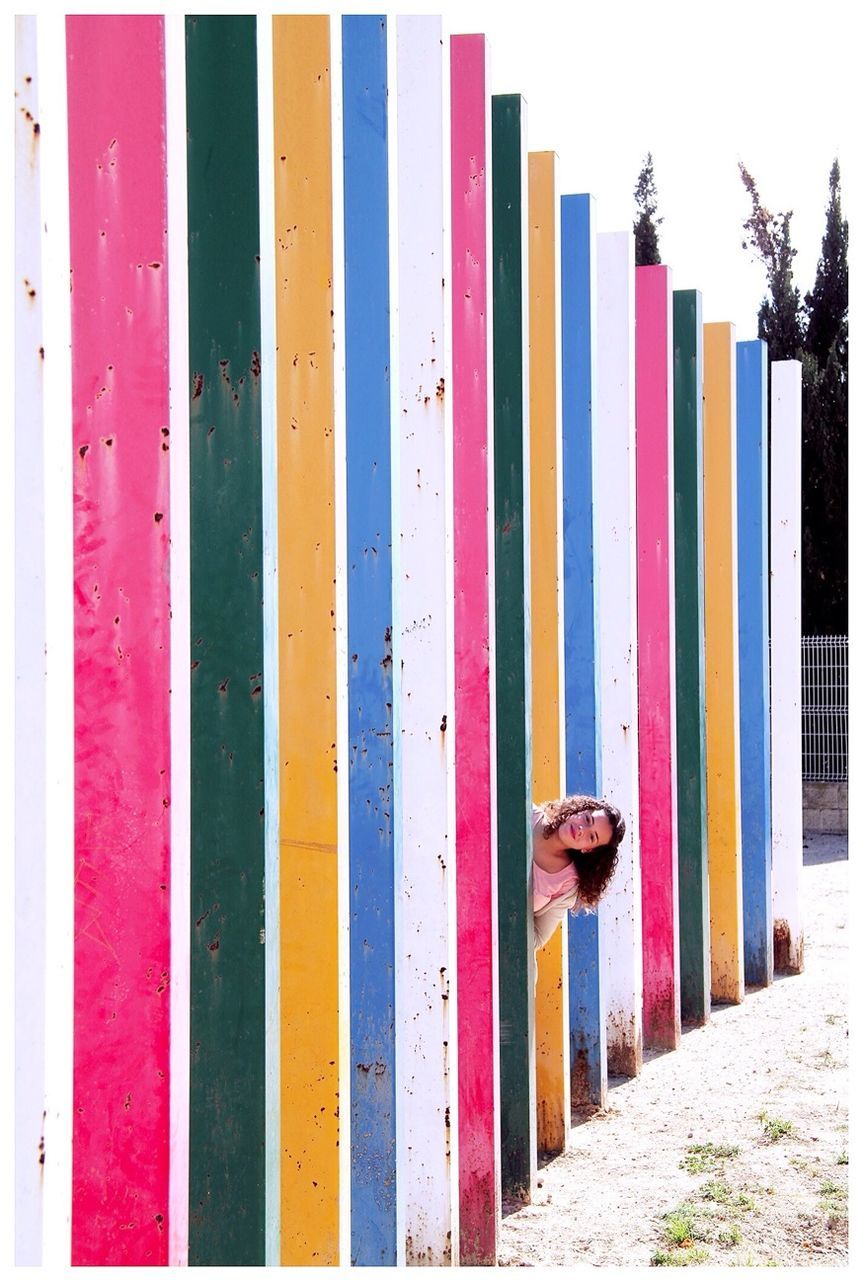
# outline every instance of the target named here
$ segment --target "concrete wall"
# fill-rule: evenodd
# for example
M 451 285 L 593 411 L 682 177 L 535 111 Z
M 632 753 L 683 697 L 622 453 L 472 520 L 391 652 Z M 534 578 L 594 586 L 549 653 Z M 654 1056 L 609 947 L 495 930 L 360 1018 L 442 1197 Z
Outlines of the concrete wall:
M 803 783 L 803 824 L 804 834 L 813 832 L 848 833 L 848 782 L 831 782 L 809 781 Z

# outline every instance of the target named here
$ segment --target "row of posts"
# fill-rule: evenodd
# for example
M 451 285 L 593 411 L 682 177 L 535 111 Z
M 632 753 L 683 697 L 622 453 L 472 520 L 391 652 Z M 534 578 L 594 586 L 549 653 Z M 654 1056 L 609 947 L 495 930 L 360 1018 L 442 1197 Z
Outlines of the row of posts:
M 723 324 L 703 324 L 698 290 L 673 290 L 669 267 L 635 268 L 631 232 L 599 232 L 593 196 L 560 194 L 555 154 L 528 152 L 525 102 L 517 95 L 491 96 L 485 37 L 444 34 L 438 18 L 41 16 L 16 23 L 16 1261 L 44 1265 L 311 1265 L 494 1264 L 503 1200 L 530 1200 L 539 1156 L 565 1149 L 572 1106 L 605 1106 L 609 1074 L 637 1076 L 646 1048 L 676 1049 L 682 1025 L 802 964 L 799 718 L 800 366 L 773 363 L 768 450 L 768 351 Z M 532 965 L 530 803 L 574 792 L 607 794 L 628 819 L 618 870 L 598 913 L 569 918 Z

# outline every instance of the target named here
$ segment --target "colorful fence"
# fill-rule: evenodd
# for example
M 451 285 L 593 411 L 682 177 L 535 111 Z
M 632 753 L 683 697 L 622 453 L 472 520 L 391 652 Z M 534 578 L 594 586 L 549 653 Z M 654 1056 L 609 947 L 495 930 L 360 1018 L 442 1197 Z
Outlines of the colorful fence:
M 16 710 L 16 1260 L 23 1265 L 374 1265 L 495 1263 L 502 1198 L 531 1199 L 539 1155 L 565 1149 L 572 1105 L 604 1106 L 610 1074 L 637 1075 L 643 1047 L 676 1048 L 682 1022 L 705 1022 L 711 1005 L 802 965 L 799 635 L 799 365 L 773 365 L 773 455 L 767 459 L 767 349 L 702 320 L 698 292 L 672 293 L 668 267 L 635 268 L 630 232 L 598 233 L 592 196 L 559 193 L 555 155 L 528 152 L 525 106 L 519 95 L 490 98 L 484 36 L 444 36 L 439 18 L 137 16 L 18 19 L 16 133 L 16 674 L 21 695 Z M 533 965 L 529 805 L 567 791 L 604 793 L 622 807 L 628 827 L 611 890 L 596 913 L 570 918 Z M 773 494 L 768 562 L 767 461 Z

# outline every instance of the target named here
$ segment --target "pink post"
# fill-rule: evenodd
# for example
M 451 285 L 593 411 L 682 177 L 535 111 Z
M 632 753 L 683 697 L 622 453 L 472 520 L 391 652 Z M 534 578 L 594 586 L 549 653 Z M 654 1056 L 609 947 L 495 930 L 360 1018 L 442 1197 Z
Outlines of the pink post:
M 644 981 L 643 1027 L 645 1047 L 675 1049 L 680 1041 L 678 882 L 675 797 L 676 775 L 673 586 L 673 552 L 672 319 L 670 270 L 662 265 L 636 269 L 636 427 L 637 593 L 640 795 L 639 815 L 642 880 L 642 934 Z
M 495 1120 L 497 1067 L 496 861 L 491 796 L 489 645 L 489 597 L 488 478 L 489 474 L 488 389 L 488 216 L 487 149 L 490 145 L 485 36 L 469 35 L 451 37 L 452 188 L 453 404 L 455 607 L 456 811 L 459 1081 L 460 1264 L 495 1265 L 501 1181 Z
M 168 1260 L 170 889 L 169 875 L 169 461 L 167 227 L 163 18 L 154 16 L 67 18 L 74 479 L 75 809 L 75 945 L 72 1264 L 79 1265 L 165 1265 Z

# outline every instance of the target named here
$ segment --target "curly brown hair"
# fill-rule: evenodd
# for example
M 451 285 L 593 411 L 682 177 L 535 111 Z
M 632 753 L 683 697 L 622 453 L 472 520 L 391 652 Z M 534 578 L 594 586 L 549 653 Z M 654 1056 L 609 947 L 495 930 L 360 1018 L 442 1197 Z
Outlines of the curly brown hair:
M 583 795 L 570 795 L 554 801 L 548 801 L 538 805 L 543 813 L 542 831 L 544 838 L 549 839 L 566 820 L 581 812 L 596 809 L 606 813 L 612 828 L 612 835 L 608 843 L 590 851 L 570 851 L 571 860 L 576 869 L 580 904 L 595 908 L 608 886 L 618 862 L 618 849 L 626 831 L 626 823 L 617 807 L 605 799 Z

